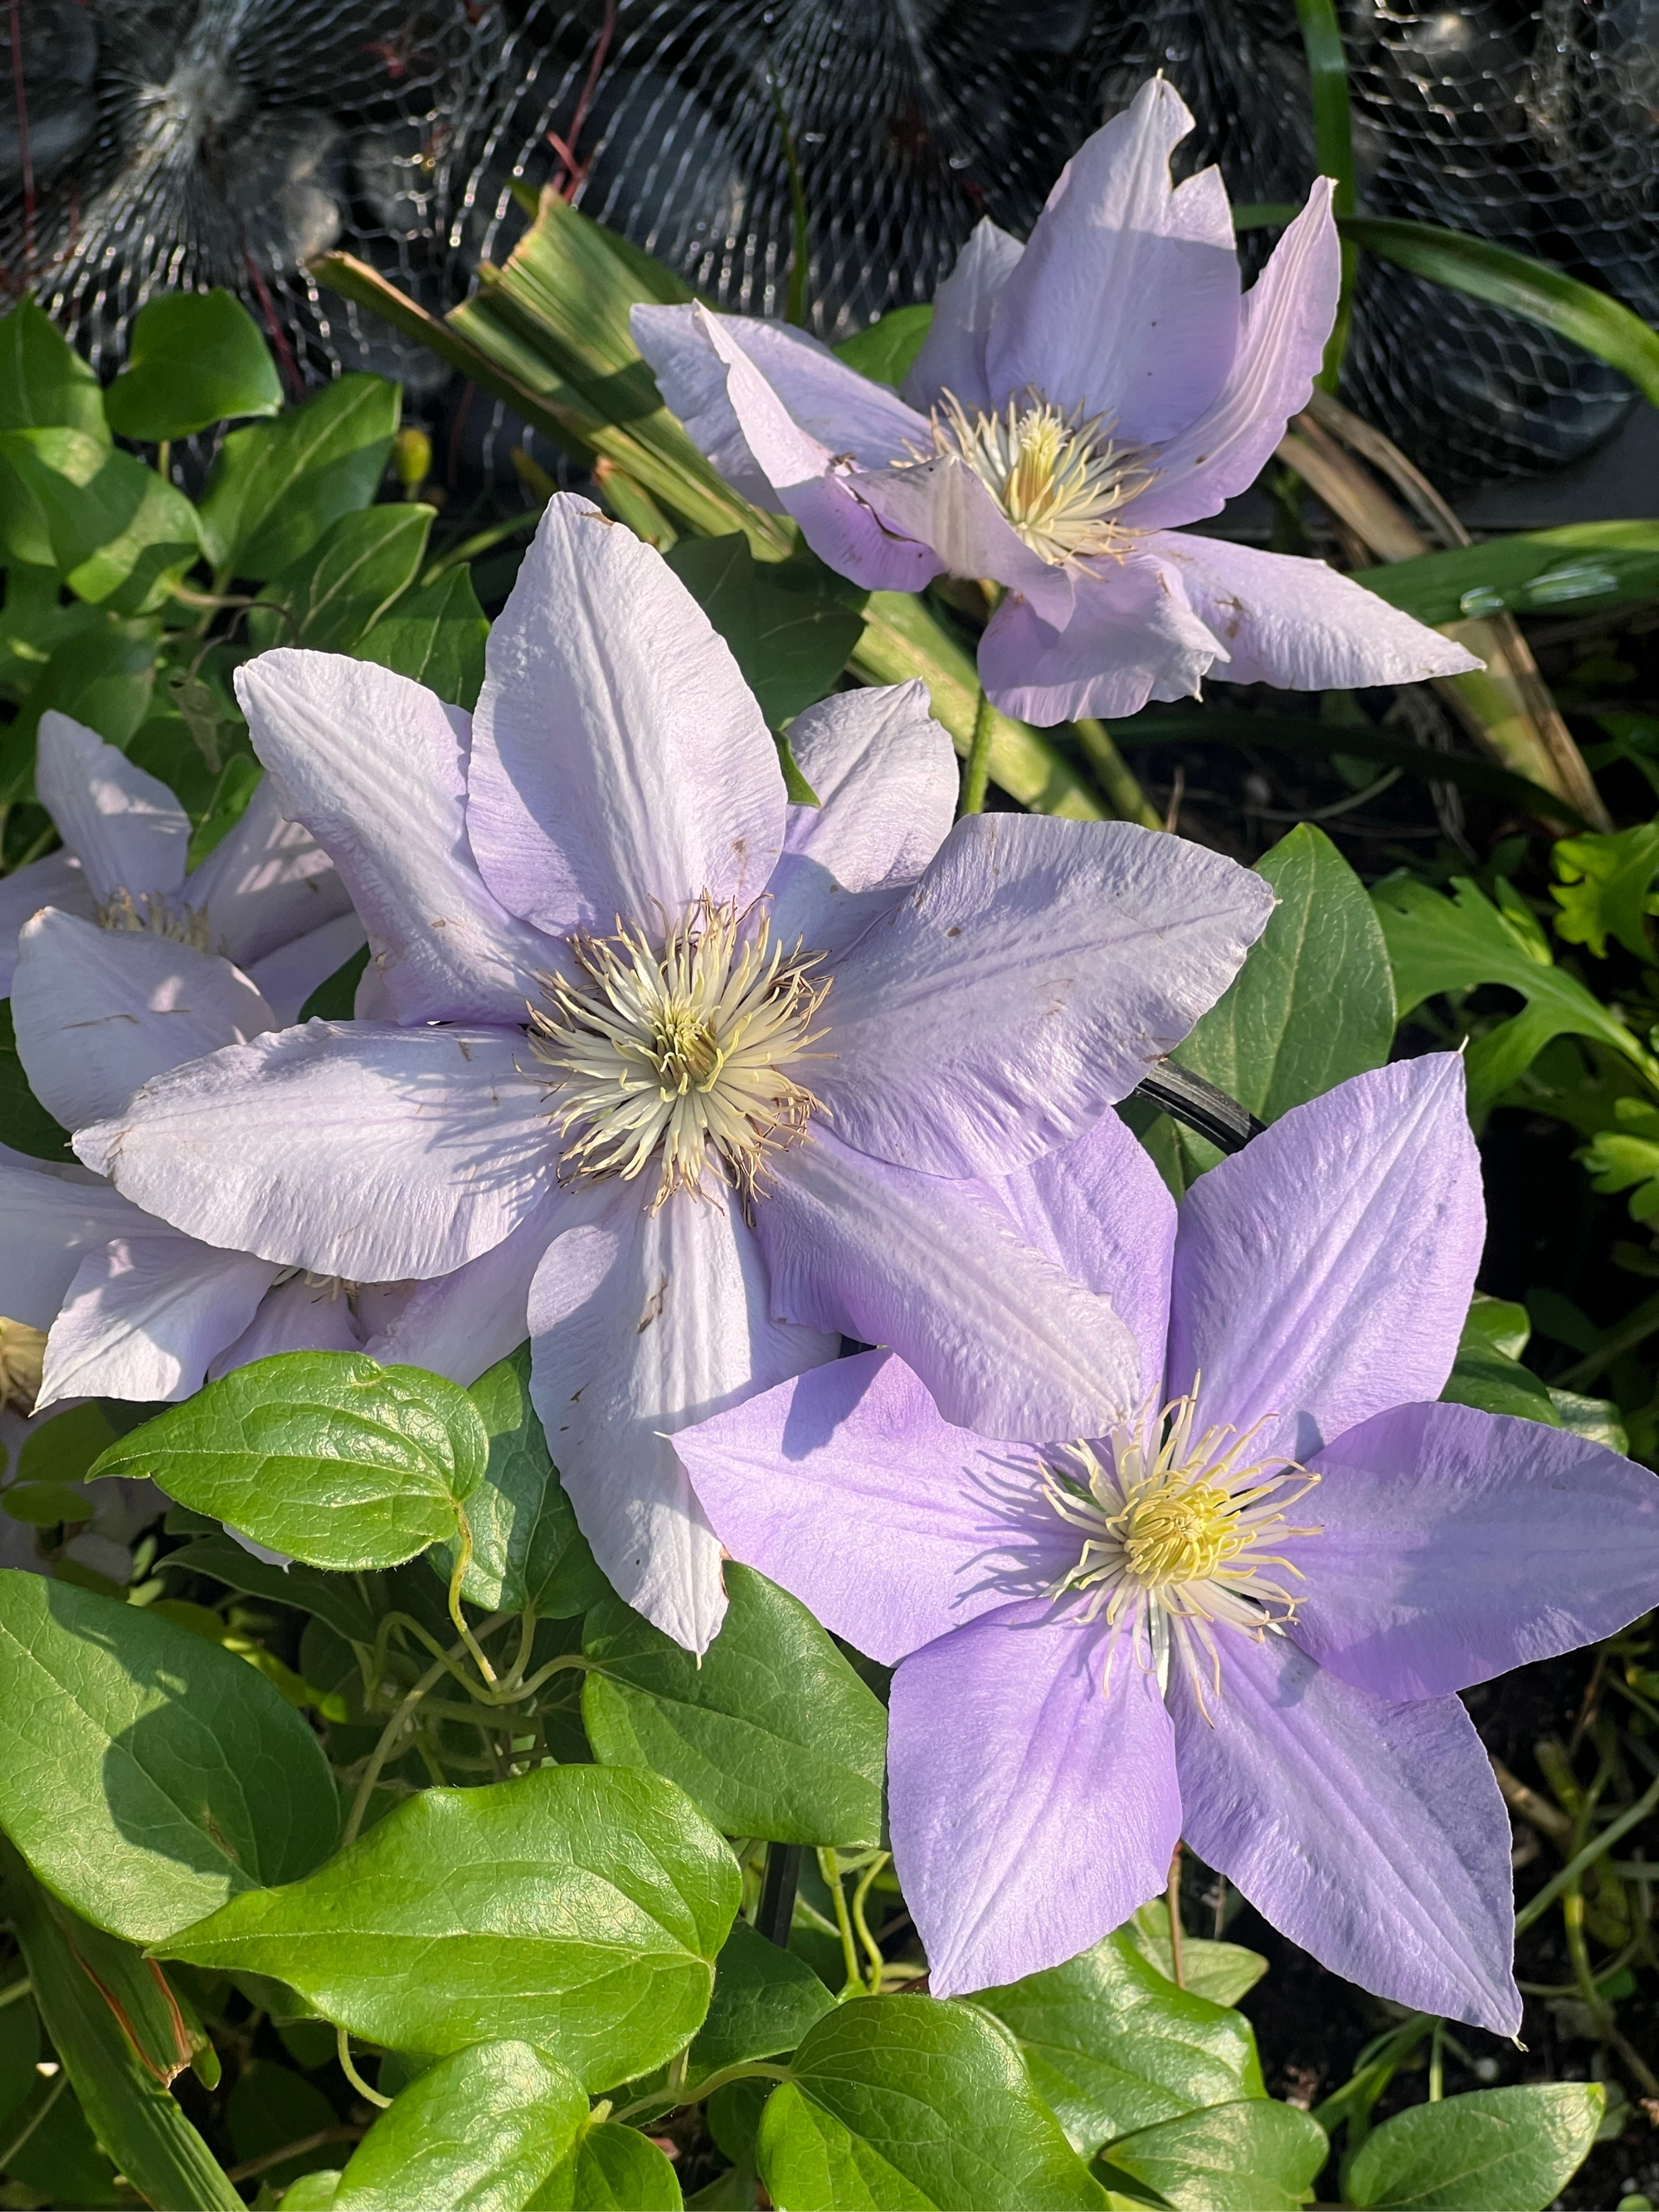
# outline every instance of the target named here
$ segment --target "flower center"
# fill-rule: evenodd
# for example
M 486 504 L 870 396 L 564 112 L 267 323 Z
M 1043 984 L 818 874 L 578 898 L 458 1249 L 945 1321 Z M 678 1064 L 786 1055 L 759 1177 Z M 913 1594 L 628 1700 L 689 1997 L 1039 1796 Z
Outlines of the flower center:
M 751 1201 L 764 1174 L 767 1155 L 798 1139 L 821 1102 L 789 1072 L 823 1033 L 811 1027 L 830 985 L 811 975 L 817 957 L 772 943 L 764 915 L 747 929 L 734 903 L 718 904 L 706 894 L 659 943 L 621 923 L 608 939 L 574 934 L 568 942 L 583 980 L 544 979 L 546 1007 L 532 1009 L 531 1042 L 537 1057 L 554 1072 L 555 1116 L 566 1143 L 560 1165 L 579 1176 L 635 1178 L 654 1163 L 659 1170 L 653 1210 L 676 1190 L 700 1193 L 707 1169 Z
M 151 892 L 137 896 L 124 888 L 115 890 L 108 900 L 99 902 L 94 910 L 99 927 L 111 931 L 148 933 L 205 951 L 210 950 L 209 918 L 205 908 L 197 908 L 180 902 L 175 905 L 161 894 Z
M 27 1415 L 32 1413 L 41 1384 L 46 1336 L 43 1331 L 0 1316 L 0 1413 L 13 1411 Z
M 917 453 L 918 460 L 952 453 L 963 459 L 990 490 L 1013 530 L 1044 561 L 1054 566 L 1077 556 L 1122 556 L 1137 533 L 1119 518 L 1120 512 L 1153 482 L 1157 472 L 1147 465 L 1143 449 L 1111 441 L 1103 415 L 1085 418 L 1080 405 L 1066 413 L 1032 386 L 997 413 L 968 412 L 949 392 L 932 411 L 933 455 Z
M 1258 1635 L 1294 1619 L 1300 1571 L 1272 1546 L 1321 1533 L 1317 1527 L 1289 1525 L 1288 1511 L 1320 1479 L 1280 1457 L 1246 1458 L 1262 1421 L 1242 1435 L 1219 1425 L 1194 1437 L 1197 1388 L 1193 1394 L 1113 1431 L 1103 1457 L 1089 1443 L 1079 1443 L 1044 1473 L 1044 1495 L 1058 1517 L 1083 1537 L 1077 1562 L 1053 1586 L 1050 1594 L 1086 1593 L 1081 1618 L 1091 1621 L 1103 1613 L 1113 1632 L 1148 1621 L 1154 1648 L 1176 1649 L 1196 1675 L 1196 1646 L 1206 1653 L 1219 1682 L 1219 1657 L 1211 1629 L 1217 1622 Z

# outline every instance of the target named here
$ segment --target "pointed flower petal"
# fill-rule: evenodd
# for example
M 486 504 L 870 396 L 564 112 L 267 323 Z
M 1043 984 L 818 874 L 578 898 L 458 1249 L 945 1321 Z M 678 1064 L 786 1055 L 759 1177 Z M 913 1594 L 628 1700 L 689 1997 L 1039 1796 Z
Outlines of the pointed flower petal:
M 96 901 L 77 858 L 61 851 L 0 878 L 0 998 L 9 997 L 15 963 L 18 933 L 32 915 L 48 906 L 91 920 Z
M 933 317 L 925 339 L 901 390 L 909 405 L 926 411 L 949 393 L 968 411 L 991 411 L 994 403 L 984 363 L 988 340 L 1006 282 L 1024 253 L 1024 245 L 986 217 L 980 220 L 935 295 Z
M 1230 982 L 1272 911 L 1272 891 L 1253 873 L 1200 847 L 1125 823 L 1085 824 L 1013 814 L 981 814 L 959 822 L 914 890 L 868 932 L 838 967 L 825 1011 L 832 1059 L 813 1078 L 842 1141 L 877 1156 L 938 1176 L 1003 1174 L 1084 1131 L 1181 1040 Z
M 955 1632 L 902 1662 L 891 1686 L 889 1790 L 895 1865 L 929 1959 L 931 1991 L 941 1998 L 1014 1980 L 1065 1961 L 1096 1942 L 1163 1889 L 1182 1820 L 1170 1725 L 1152 1674 L 1121 1644 L 1107 1684 L 1101 1637 L 1036 1606 L 1011 1607 Z
M 519 1032 L 455 1027 L 404 1030 L 377 1024 L 314 1022 L 214 1054 L 155 1079 L 121 1114 L 83 1131 L 76 1141 L 80 1156 L 149 1211 L 206 1242 L 361 1283 L 443 1275 L 502 1241 L 544 1195 L 554 1180 L 556 1150 L 539 1079 L 518 1071 L 524 1042 Z
M 1005 600 L 983 633 L 977 654 L 980 676 L 988 696 L 1001 710 L 1044 726 L 1085 714 L 1117 719 L 1134 714 L 1151 699 L 1167 701 L 1197 696 L 1203 678 L 1218 662 L 1225 673 L 1226 647 L 1190 605 L 1175 568 L 1137 549 L 1121 560 L 1074 563 L 1075 607 L 1064 629 L 1054 629 L 1017 595 Z
M 607 934 L 623 920 L 646 926 L 659 914 L 678 918 L 703 892 L 745 905 L 764 889 L 783 842 L 786 797 L 775 743 L 726 645 L 659 555 L 585 501 L 562 495 L 551 501 L 487 648 L 487 675 L 473 726 L 466 823 L 484 882 L 509 910 L 558 935 L 580 927 Z
M 434 1020 L 521 1020 L 536 973 L 550 964 L 551 951 L 535 932 L 504 911 L 481 881 L 468 846 L 463 811 L 466 738 L 465 717 L 419 684 L 376 664 L 287 647 L 265 653 L 238 672 L 237 690 L 282 806 L 327 848 L 364 923 L 397 1019 L 410 1024 Z
M 1223 1630 L 1221 1685 L 1200 1710 L 1184 1670 L 1172 1667 L 1169 1698 L 1176 1728 L 1184 1838 L 1206 1863 L 1226 1875 L 1272 1923 L 1331 1970 L 1395 2002 L 1514 2035 L 1522 2009 L 1511 1971 L 1514 1935 L 1510 1823 L 1484 1750 L 1462 1703 L 1451 1697 L 1400 1704 L 1367 1696 L 1319 1667 L 1281 1635 L 1252 1638 Z
M 115 1237 L 149 1227 L 144 1215 L 100 1178 L 76 1165 L 42 1161 L 0 1146 L 0 1315 L 33 1328 L 49 1328 L 84 1258 Z
M 174 895 L 183 884 L 191 829 L 189 817 L 171 791 L 86 726 L 53 708 L 40 716 L 35 776 L 37 793 L 68 848 L 78 857 L 95 897 L 105 901 L 123 890 L 139 901 L 146 894 Z
M 186 879 L 183 894 L 187 903 L 210 914 L 212 948 L 246 968 L 350 912 L 350 896 L 331 858 L 307 827 L 283 815 L 274 781 L 266 776 L 257 787 L 240 820 Z
M 1651 1607 L 1659 1590 L 1659 1478 L 1607 1449 L 1561 1429 L 1456 1405 L 1416 1404 L 1379 1413 L 1328 1443 L 1310 1463 L 1322 1480 L 1306 1503 L 1322 1533 L 1285 1547 L 1307 1579 L 1291 1634 L 1297 1644 L 1355 1686 L 1389 1698 L 1434 1698 L 1610 1636 Z
M 1200 1178 L 1181 1206 L 1174 1274 L 1168 1388 L 1171 1396 L 1200 1389 L 1198 1426 L 1228 1422 L 1242 1431 L 1263 1423 L 1252 1457 L 1277 1452 L 1300 1460 L 1372 1415 L 1405 1401 L 1437 1398 L 1452 1367 L 1485 1237 L 1480 1162 L 1467 1121 L 1462 1062 L 1456 1054 L 1432 1054 L 1359 1075 L 1287 1114 L 1244 1150 Z
M 551 1240 L 565 1227 L 583 1218 L 581 1200 L 557 1189 L 543 1199 L 500 1244 L 450 1273 L 403 1287 L 368 1336 L 363 1348 L 383 1364 L 421 1366 L 466 1387 L 524 1343 L 529 1334 L 528 1308 L 531 1284 Z
M 300 1273 L 267 1291 L 246 1329 L 209 1360 L 206 1376 L 211 1381 L 264 1358 L 298 1351 L 356 1352 L 364 1346 L 349 1299 L 338 1284 L 319 1282 Z
M 48 1337 L 40 1406 L 76 1396 L 100 1395 L 143 1401 L 181 1401 L 201 1386 L 210 1359 L 247 1327 L 277 1270 L 243 1253 L 215 1250 L 157 1223 L 88 1255 L 75 1278 Z

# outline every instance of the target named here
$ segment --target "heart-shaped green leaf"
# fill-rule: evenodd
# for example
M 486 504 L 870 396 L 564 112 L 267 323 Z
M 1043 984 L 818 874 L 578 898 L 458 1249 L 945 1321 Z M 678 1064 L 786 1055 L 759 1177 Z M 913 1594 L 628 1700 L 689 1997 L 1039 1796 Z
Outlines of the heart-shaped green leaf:
M 339 2212 L 402 2212 L 408 2207 L 442 2206 L 458 2212 L 520 2212 L 531 2194 L 571 2151 L 587 2119 L 587 2097 L 568 2069 L 522 2040 L 495 2040 L 459 2050 L 420 2075 L 376 2121 L 344 2167 L 331 2203 Z

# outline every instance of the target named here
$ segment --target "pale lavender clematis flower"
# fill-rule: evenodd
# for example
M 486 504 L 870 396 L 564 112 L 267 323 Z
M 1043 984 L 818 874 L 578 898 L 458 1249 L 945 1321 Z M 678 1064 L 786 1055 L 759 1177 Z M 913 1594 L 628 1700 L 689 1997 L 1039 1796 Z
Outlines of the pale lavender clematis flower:
M 995 705 L 1045 726 L 1082 714 L 1126 716 L 1146 702 L 1196 694 L 1206 673 L 1297 690 L 1403 683 L 1480 665 L 1467 653 L 1323 565 L 1192 534 L 1176 527 L 1212 514 L 1255 480 L 1311 391 L 1338 305 L 1340 253 L 1324 180 L 1243 299 L 1228 198 L 1214 167 L 1172 188 L 1168 161 L 1193 119 L 1172 86 L 1158 78 L 1086 143 L 1060 176 L 1027 246 L 981 221 L 939 292 L 928 337 L 900 396 L 858 375 L 816 341 L 786 325 L 683 307 L 636 307 L 631 326 L 669 405 L 716 467 L 754 502 L 789 514 L 825 562 L 868 588 L 917 590 L 939 573 L 992 580 L 1006 591 L 979 647 L 980 676 Z
M 692 1497 L 671 1438 L 688 1422 L 831 1356 L 837 1330 L 897 1345 L 955 1415 L 1006 1434 L 1085 1426 L 1105 1408 L 1131 1340 L 1110 1304 L 1021 1241 L 1005 1211 L 967 1180 L 1031 1163 L 1086 1128 L 1220 994 L 1270 907 L 1260 879 L 1211 852 L 1131 826 L 995 815 L 951 824 L 956 763 L 920 684 L 831 697 L 796 720 L 791 744 L 822 807 L 789 806 L 773 739 L 724 642 L 659 556 L 581 499 L 553 500 L 491 639 L 476 719 L 383 669 L 310 652 L 268 653 L 239 678 L 255 743 L 289 811 L 331 853 L 368 926 L 377 963 L 358 1006 L 391 1018 L 289 1029 L 158 1077 L 76 1146 L 130 1197 L 195 1237 L 351 1279 L 417 1279 L 403 1315 L 369 1349 L 469 1379 L 530 1333 L 535 1401 L 583 1528 L 621 1594 L 692 1648 L 706 1645 L 723 1613 L 718 1547 Z
M 1607 1635 L 1659 1601 L 1659 1480 L 1572 1432 L 1434 1401 L 1451 1367 L 1484 1235 L 1479 1164 L 1465 1119 L 1461 1060 L 1444 1054 L 1363 1074 L 1296 1110 L 1194 1184 L 1179 1210 L 1117 1117 L 1001 1186 L 1012 1218 L 1087 1282 L 1109 1282 L 1144 1350 L 1144 1398 L 1091 1443 L 994 1445 L 947 1424 L 914 1373 L 887 1352 L 825 1366 L 688 1432 L 679 1448 L 718 1534 L 872 1657 L 893 1662 L 889 1801 L 896 1867 L 942 1996 L 1009 1981 L 1076 1955 L 1162 1889 L 1178 1836 L 1325 1966 L 1397 2002 L 1511 2034 L 1518 2022 L 1508 1818 L 1459 1690 Z
M 51 711 L 41 719 L 36 784 L 67 848 L 0 884 L 10 909 L 28 914 L 7 966 L 18 1052 L 38 1097 L 71 1130 L 118 1111 L 149 1077 L 210 1050 L 278 1028 L 365 938 L 338 874 L 307 831 L 281 815 L 269 784 L 258 790 L 241 821 L 198 868 L 186 872 L 190 820 L 167 789 L 81 724 Z M 357 1347 L 362 1318 L 338 1285 L 302 1281 L 246 1251 L 216 1249 L 140 1211 L 80 1167 L 58 1167 L 0 1147 L 0 1315 L 48 1334 L 40 1406 L 90 1394 L 145 1401 L 185 1398 L 213 1374 L 281 1350 Z M 52 892 L 72 904 L 40 904 Z

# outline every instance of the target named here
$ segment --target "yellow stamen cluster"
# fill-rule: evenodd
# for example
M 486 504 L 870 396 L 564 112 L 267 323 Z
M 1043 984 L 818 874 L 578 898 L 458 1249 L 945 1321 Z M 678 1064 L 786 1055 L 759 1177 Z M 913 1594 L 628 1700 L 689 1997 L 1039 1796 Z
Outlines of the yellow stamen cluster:
M 745 916 L 705 895 L 659 944 L 620 922 L 610 938 L 578 935 L 568 940 L 580 977 L 545 979 L 546 1007 L 532 1011 L 532 1048 L 554 1074 L 555 1116 L 566 1143 L 561 1167 L 577 1176 L 635 1178 L 654 1162 L 659 1175 L 653 1208 L 676 1191 L 702 1192 L 707 1170 L 751 1200 L 764 1171 L 767 1154 L 797 1140 L 821 1102 L 789 1072 L 823 1033 L 811 1027 L 830 986 L 811 974 L 817 957 L 772 944 L 765 915 Z
M 205 951 L 210 950 L 210 927 L 206 910 L 170 902 L 161 894 L 151 892 L 136 896 L 122 888 L 94 908 L 98 926 L 106 930 L 151 934 Z
M 1106 433 L 1104 416 L 1085 418 L 1080 406 L 1066 413 L 1032 386 L 997 412 L 971 414 L 948 392 L 932 414 L 933 456 L 954 453 L 963 459 L 990 490 L 1010 524 L 1029 547 L 1053 566 L 1079 556 L 1122 556 L 1137 533 L 1120 519 L 1121 511 L 1151 484 L 1155 477 L 1139 448 L 1115 444 Z
M 46 1336 L 41 1330 L 0 1316 L 0 1412 L 15 1412 L 27 1415 L 32 1413 L 41 1385 Z
M 1197 1649 L 1206 1655 L 1218 1687 L 1219 1656 L 1212 1631 L 1217 1623 L 1257 1635 L 1292 1620 L 1297 1600 L 1286 1578 L 1301 1581 L 1300 1571 L 1268 1545 L 1320 1534 L 1317 1527 L 1288 1525 L 1287 1512 L 1320 1479 L 1277 1455 L 1247 1462 L 1245 1455 L 1262 1422 L 1239 1436 L 1231 1427 L 1213 1426 L 1194 1438 L 1197 1387 L 1191 1395 L 1111 1432 L 1105 1459 L 1086 1443 L 1073 1446 L 1064 1462 L 1045 1469 L 1044 1493 L 1058 1517 L 1085 1537 L 1077 1562 L 1053 1587 L 1051 1595 L 1085 1592 L 1084 1620 L 1106 1616 L 1115 1644 L 1120 1628 L 1137 1638 L 1144 1618 L 1155 1655 L 1161 1644 L 1179 1654 L 1197 1681 Z

